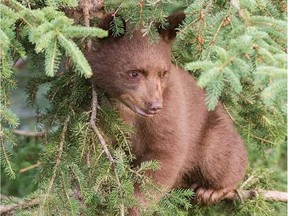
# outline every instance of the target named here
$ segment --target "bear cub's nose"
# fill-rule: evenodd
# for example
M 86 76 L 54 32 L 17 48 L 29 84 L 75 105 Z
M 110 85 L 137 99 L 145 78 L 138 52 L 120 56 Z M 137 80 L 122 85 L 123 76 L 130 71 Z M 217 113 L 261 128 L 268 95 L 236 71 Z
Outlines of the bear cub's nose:
M 160 102 L 153 102 L 149 104 L 150 106 L 149 107 L 149 111 L 152 112 L 156 112 L 162 109 L 163 107 L 162 103 Z

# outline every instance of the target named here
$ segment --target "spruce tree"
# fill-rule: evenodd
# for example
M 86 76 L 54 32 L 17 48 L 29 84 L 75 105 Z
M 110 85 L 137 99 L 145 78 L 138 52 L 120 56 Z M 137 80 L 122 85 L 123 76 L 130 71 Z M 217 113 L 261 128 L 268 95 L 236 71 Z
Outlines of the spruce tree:
M 23 197 L 9 197 L 2 200 L 0 212 L 18 215 L 126 215 L 129 208 L 136 206 L 141 207 L 133 195 L 133 183 L 141 182 L 145 195 L 153 200 L 147 189 L 162 190 L 143 174 L 146 170 L 160 168 L 156 161 L 149 161 L 136 168 L 131 168 L 130 164 L 134 157 L 130 151 L 129 137 L 134 130 L 124 124 L 114 109 L 101 106 L 106 97 L 105 93 L 92 89 L 90 78 L 92 71 L 82 51 L 88 48 L 92 39 L 107 37 L 107 31 L 97 28 L 98 16 L 87 18 L 89 4 L 84 1 L 68 0 L 27 1 L 5 0 L 0 3 L 1 25 L 0 34 L 1 56 L 1 166 L 6 176 L 14 180 L 19 170 L 17 164 L 17 156 L 22 154 L 14 150 L 24 140 L 15 134 L 15 129 L 19 124 L 19 119 L 10 109 L 10 91 L 18 86 L 14 77 L 19 71 L 13 63 L 20 59 L 28 59 L 28 69 L 32 75 L 26 88 L 28 98 L 27 103 L 36 109 L 38 105 L 37 92 L 42 85 L 47 87 L 44 97 L 49 101 L 49 106 L 38 110 L 37 128 L 43 136 L 37 141 L 37 145 L 41 145 L 38 167 L 34 175 L 37 185 L 34 191 Z M 204 208 L 189 202 L 193 195 L 192 190 L 174 190 L 164 196 L 162 200 L 144 211 L 143 215 L 283 215 L 287 213 L 285 204 L 269 201 L 262 190 L 286 190 L 287 177 L 272 171 L 285 172 L 287 157 L 286 151 L 287 83 L 287 49 L 286 2 L 265 0 L 206 0 L 182 1 L 150 0 L 145 1 L 123 0 L 104 0 L 104 11 L 117 13 L 112 23 L 113 36 L 124 33 L 122 18 L 130 23 L 132 29 L 140 28 L 144 35 L 149 35 L 150 43 L 156 43 L 159 37 L 155 26 L 168 27 L 167 18 L 173 11 L 184 10 L 186 17 L 178 30 L 177 38 L 173 46 L 173 60 L 179 67 L 183 67 L 197 78 L 199 87 L 206 89 L 206 102 L 208 110 L 213 110 L 220 100 L 245 141 L 249 154 L 250 165 L 244 183 L 238 187 L 242 190 L 259 191 L 259 196 L 243 200 L 222 202 L 216 205 Z

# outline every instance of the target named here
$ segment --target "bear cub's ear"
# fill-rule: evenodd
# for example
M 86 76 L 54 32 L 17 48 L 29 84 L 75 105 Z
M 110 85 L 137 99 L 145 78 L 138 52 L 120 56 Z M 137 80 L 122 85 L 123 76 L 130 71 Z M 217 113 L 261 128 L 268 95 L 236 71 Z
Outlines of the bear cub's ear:
M 167 28 L 161 28 L 160 24 L 159 26 L 158 24 L 157 28 L 160 35 L 167 43 L 171 43 L 173 39 L 175 39 L 177 31 L 176 29 L 178 28 L 185 18 L 185 15 L 183 11 L 179 11 L 175 13 L 174 13 L 167 18 L 169 24 Z
M 123 36 L 126 32 L 127 24 L 123 18 L 117 14 L 116 17 L 114 12 L 110 12 L 105 15 L 100 21 L 98 25 L 98 27 L 108 31 L 108 39 L 109 37 L 113 37 L 115 38 Z M 176 29 L 178 28 L 185 18 L 185 15 L 183 11 L 179 11 L 175 13 L 174 13 L 167 18 L 168 22 L 168 24 L 167 28 L 163 28 L 160 24 L 157 24 L 156 26 L 160 35 L 167 43 L 171 43 L 176 36 L 177 31 Z M 122 31 L 121 31 L 116 34 L 113 31 L 114 25 L 117 25 L 116 24 L 121 26 L 122 24 Z
M 98 27 L 108 31 L 108 37 L 119 37 L 124 35 L 126 31 L 126 23 L 124 19 L 120 16 L 115 14 L 114 12 L 110 12 L 106 14 L 105 15 L 100 21 L 98 25 Z M 122 31 L 121 31 L 116 34 L 115 33 L 113 30 L 113 29 L 115 25 L 117 21 L 117 25 L 119 25 L 122 27 Z

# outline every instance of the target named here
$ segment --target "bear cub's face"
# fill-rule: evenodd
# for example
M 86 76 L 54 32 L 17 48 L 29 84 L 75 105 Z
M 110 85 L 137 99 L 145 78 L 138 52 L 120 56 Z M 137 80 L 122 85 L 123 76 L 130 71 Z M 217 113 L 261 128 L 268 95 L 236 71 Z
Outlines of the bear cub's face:
M 159 39 L 157 43 L 150 44 L 147 36 L 143 36 L 143 33 L 139 30 L 134 31 L 132 35 L 126 33 L 118 37 L 113 37 L 111 31 L 108 37 L 97 41 L 93 46 L 93 50 L 86 52 L 86 57 L 92 67 L 93 73 L 93 81 L 95 85 L 102 88 L 112 97 L 123 103 L 133 111 L 141 116 L 150 117 L 158 113 L 164 107 L 163 97 L 169 86 L 168 82 L 171 72 L 171 43 L 176 36 L 176 30 L 185 17 L 184 12 L 177 12 L 167 18 L 169 25 L 164 30 L 156 25 L 159 33 Z M 104 29 L 111 30 L 111 23 L 114 16 L 110 13 L 105 16 L 99 26 Z M 123 20 L 125 28 L 129 27 Z
M 156 44 L 150 44 L 147 37 L 143 37 L 141 32 L 135 32 L 132 37 L 130 36 L 125 36 L 116 39 L 112 38 L 101 41 L 95 46 L 95 52 L 93 56 L 93 62 L 90 61 L 94 73 L 93 78 L 96 85 L 103 88 L 111 96 L 124 104 L 137 114 L 144 117 L 151 117 L 158 113 L 163 107 L 163 94 L 167 86 L 169 80 L 171 63 L 170 50 L 170 45 L 165 42 L 160 38 Z

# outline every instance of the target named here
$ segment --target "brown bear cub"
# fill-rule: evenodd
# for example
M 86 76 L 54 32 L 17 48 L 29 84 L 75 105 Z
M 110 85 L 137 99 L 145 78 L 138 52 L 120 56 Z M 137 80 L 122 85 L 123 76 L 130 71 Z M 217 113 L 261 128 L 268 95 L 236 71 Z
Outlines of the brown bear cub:
M 156 44 L 149 44 L 148 38 L 139 31 L 135 31 L 132 36 L 126 34 L 115 38 L 111 35 L 107 38 L 98 40 L 93 46 L 92 50 L 85 54 L 93 70 L 93 83 L 97 86 L 104 89 L 109 95 L 117 101 L 116 106 L 123 120 L 135 128 L 135 133 L 132 138 L 132 151 L 137 159 L 133 162 L 136 166 L 145 161 L 157 160 L 161 168 L 147 173 L 155 182 L 169 190 L 173 188 L 193 188 L 196 192 L 195 198 L 202 204 L 214 203 L 224 198 L 226 194 L 235 189 L 244 176 L 247 163 L 247 154 L 241 138 L 233 126 L 232 121 L 219 103 L 215 110 L 208 112 L 204 101 L 205 92 L 197 86 L 195 79 L 184 70 L 173 65 L 171 61 L 171 43 L 176 35 L 176 29 L 185 17 L 183 13 L 177 13 L 168 17 L 169 25 L 167 29 L 159 29 L 160 39 Z M 108 30 L 112 19 L 112 15 L 107 15 L 99 26 Z M 139 186 L 135 185 L 135 194 L 140 201 L 148 205 L 142 197 Z M 126 28 L 130 27 L 126 24 Z

